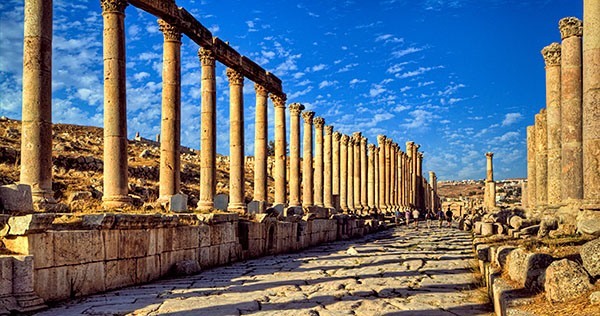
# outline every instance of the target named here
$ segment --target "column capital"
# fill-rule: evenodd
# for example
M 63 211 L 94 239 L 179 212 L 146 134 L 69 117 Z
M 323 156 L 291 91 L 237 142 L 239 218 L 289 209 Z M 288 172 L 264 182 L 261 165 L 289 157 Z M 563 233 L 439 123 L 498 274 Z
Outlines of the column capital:
M 263 96 L 265 97 L 269 95 L 269 92 L 264 86 L 257 83 L 255 83 L 254 87 L 257 95 Z
M 377 147 L 373 144 L 368 144 L 368 150 L 373 153 L 375 152 L 376 148 Z
M 229 80 L 230 85 L 243 85 L 244 77 L 242 73 L 232 68 L 227 68 L 226 73 L 227 76 Z
M 332 135 L 334 140 L 336 141 L 340 141 L 340 140 L 342 136 L 342 134 L 341 133 L 336 131 L 335 133 L 334 131 Z
M 380 146 L 382 146 L 385 141 L 386 137 L 385 135 L 378 135 L 377 138 L 377 140 Z
M 561 62 L 561 45 L 558 43 L 554 42 L 549 45 L 543 48 L 541 52 L 542 55 L 544 59 L 546 67 L 555 66 L 560 66 Z
M 180 42 L 182 37 L 181 32 L 178 27 L 175 26 L 161 19 L 158 20 L 159 30 L 163 33 L 165 41 L 173 41 Z
M 391 145 L 393 141 L 392 140 L 391 138 L 386 138 L 385 140 L 385 144 L 387 145 Z
M 289 109 L 291 113 L 291 114 L 296 115 L 300 115 L 301 112 L 305 109 L 304 105 L 303 105 L 299 103 L 293 103 L 289 105 Z
M 352 135 L 352 137 L 354 141 L 354 142 L 358 142 L 359 144 L 360 140 L 361 136 L 362 136 L 361 132 L 354 132 Z
M 422 152 L 418 152 L 417 155 L 420 160 L 422 160 L 424 156 L 424 153 Z
M 347 145 L 349 141 L 349 136 L 347 135 L 342 135 L 341 138 L 341 144 L 343 145 Z
M 325 120 L 321 117 L 316 117 L 313 119 L 313 123 L 315 127 L 315 128 L 319 129 L 323 127 L 325 123 Z
M 332 135 L 333 131 L 333 127 L 332 125 L 328 125 L 324 127 L 325 129 L 325 134 L 328 135 Z
M 567 17 L 559 20 L 559 28 L 561 35 L 561 39 L 563 40 L 569 37 L 575 36 L 582 37 L 583 33 L 583 22 L 575 17 Z
M 355 138 L 352 136 L 348 136 L 348 142 L 347 142 L 349 146 L 353 146 L 355 143 Z
M 362 145 L 366 145 L 368 140 L 367 138 L 363 136 L 364 137 L 361 137 L 360 141 Z
M 315 113 L 314 111 L 306 111 L 302 112 L 302 117 L 305 123 L 308 124 L 312 124 Z
M 281 107 L 285 108 L 285 105 L 287 98 L 286 94 L 283 94 L 279 95 L 271 93 L 270 96 L 275 108 Z
M 204 48 L 205 47 L 200 47 L 198 51 L 198 55 L 201 61 L 202 66 L 215 66 L 215 56 L 214 52 L 210 49 Z
M 116 13 L 124 13 L 125 9 L 128 5 L 128 4 L 127 0 L 101 0 L 100 2 L 103 13 L 113 12 Z
M 485 154 L 487 158 L 492 158 L 494 154 L 493 152 L 488 152 Z

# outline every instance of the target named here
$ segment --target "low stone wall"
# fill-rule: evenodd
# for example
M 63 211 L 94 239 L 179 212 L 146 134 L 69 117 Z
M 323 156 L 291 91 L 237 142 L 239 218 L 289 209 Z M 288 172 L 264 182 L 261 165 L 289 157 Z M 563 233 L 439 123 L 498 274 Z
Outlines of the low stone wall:
M 0 239 L 8 250 L 21 254 L 31 256 L 33 273 L 33 290 L 45 301 L 53 301 L 86 295 L 150 281 L 172 273 L 179 262 L 202 268 L 227 264 L 232 262 L 266 255 L 290 252 L 331 241 L 360 236 L 381 228 L 379 221 L 340 216 L 330 219 L 317 219 L 286 221 L 264 216 L 255 220 L 240 219 L 237 214 L 136 215 L 130 214 L 98 214 L 78 216 L 51 214 L 30 214 L 32 215 L 10 217 L 4 226 L 0 228 Z

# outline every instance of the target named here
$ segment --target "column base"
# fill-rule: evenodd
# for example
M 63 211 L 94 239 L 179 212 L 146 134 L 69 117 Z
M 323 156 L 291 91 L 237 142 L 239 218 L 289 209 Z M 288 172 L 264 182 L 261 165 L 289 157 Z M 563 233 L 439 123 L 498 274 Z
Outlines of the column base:
M 198 211 L 205 212 L 209 212 L 213 210 L 214 208 L 214 202 L 212 201 L 199 201 L 197 204 L 196 210 Z
M 113 196 L 111 197 L 103 197 L 102 207 L 111 209 L 116 208 L 122 208 L 132 206 L 132 199 L 128 196 Z
M 237 213 L 241 215 L 243 215 L 247 213 L 247 207 L 245 203 L 229 203 L 228 208 L 227 206 L 227 211 Z

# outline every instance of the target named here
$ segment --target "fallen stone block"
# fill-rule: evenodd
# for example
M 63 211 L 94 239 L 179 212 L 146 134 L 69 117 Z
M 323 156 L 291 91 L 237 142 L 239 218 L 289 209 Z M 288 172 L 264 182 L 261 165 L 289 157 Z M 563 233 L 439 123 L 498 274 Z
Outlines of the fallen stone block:
M 512 280 L 518 283 L 523 287 L 533 291 L 543 289 L 544 282 L 543 281 L 545 270 L 550 265 L 554 258 L 548 254 L 534 253 L 527 252 L 523 249 L 519 248 L 514 250 L 508 255 L 506 265 L 509 276 Z
M 584 268 L 579 264 L 573 261 L 566 259 L 552 262 L 546 270 L 544 287 L 546 292 L 547 299 L 553 302 L 563 302 L 571 300 L 580 296 L 594 287 L 590 282 L 588 275 Z
M 588 273 L 594 278 L 600 277 L 600 238 L 593 240 L 588 242 L 581 247 L 580 252 L 581 257 L 583 262 L 583 266 Z

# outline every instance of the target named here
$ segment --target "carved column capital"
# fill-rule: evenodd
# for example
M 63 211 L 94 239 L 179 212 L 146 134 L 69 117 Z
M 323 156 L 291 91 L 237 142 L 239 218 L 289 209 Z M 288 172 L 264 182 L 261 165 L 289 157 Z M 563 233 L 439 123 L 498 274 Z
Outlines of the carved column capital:
M 352 135 L 352 137 L 355 143 L 360 143 L 360 139 L 362 136 L 361 132 L 354 132 Z
M 561 35 L 561 39 L 563 40 L 569 37 L 575 36 L 582 37 L 583 33 L 583 22 L 575 17 L 567 17 L 559 20 L 559 28 Z
M 229 80 L 230 85 L 243 85 L 244 77 L 242 73 L 232 68 L 227 68 L 226 73 L 227 76 Z
M 101 0 L 100 2 L 103 13 L 113 12 L 116 13 L 124 13 L 125 9 L 128 5 L 128 4 L 127 0 Z
M 181 38 L 182 37 L 181 32 L 178 27 L 172 25 L 165 21 L 161 19 L 158 20 L 159 30 L 163 33 L 165 41 L 175 41 L 180 42 Z
M 329 125 L 325 126 L 325 134 L 328 135 L 332 135 L 333 131 L 333 127 L 334 126 Z
M 313 119 L 313 123 L 315 126 L 315 128 L 322 128 L 324 126 L 325 122 L 325 120 L 321 117 L 316 117 Z
M 310 124 L 312 124 L 315 113 L 314 111 L 305 111 L 302 113 L 302 117 L 305 123 Z
M 301 112 L 305 109 L 304 105 L 303 105 L 299 103 L 293 103 L 289 105 L 289 109 L 291 114 L 294 115 L 300 115 Z
M 202 66 L 215 66 L 215 56 L 214 52 L 210 49 L 204 48 L 205 47 L 201 47 L 198 51 L 198 55 L 201 61 Z
M 376 148 L 377 147 L 373 144 L 368 144 L 368 150 L 372 153 L 374 153 Z
M 390 145 L 392 144 L 392 139 L 390 138 L 386 138 L 385 140 L 385 144 L 389 146 Z
M 336 131 L 336 133 L 335 131 L 332 135 L 334 140 L 336 141 L 340 141 L 340 140 L 342 136 L 342 134 Z
M 343 145 L 347 145 L 349 140 L 349 139 L 348 135 L 342 135 L 341 138 L 341 144 Z
M 492 158 L 494 154 L 493 152 L 487 152 L 486 155 L 487 158 Z
M 547 46 L 542 49 L 541 53 L 544 59 L 546 67 L 555 66 L 559 66 L 561 63 L 561 45 L 558 43 L 554 42 Z
M 382 146 L 384 143 L 386 139 L 386 136 L 384 135 L 378 135 L 377 138 L 377 140 L 380 146 Z
M 268 96 L 269 92 L 265 87 L 257 83 L 255 83 L 254 87 L 257 95 L 264 96 Z
M 367 138 L 363 136 L 360 141 L 361 141 L 361 144 L 366 145 L 366 144 L 368 140 Z

